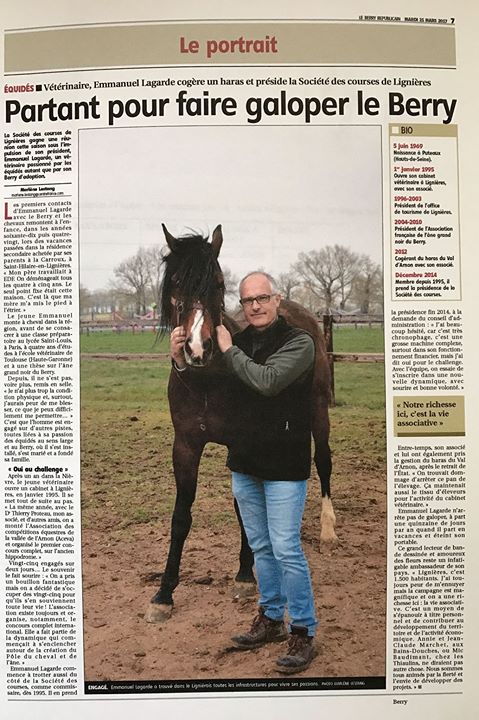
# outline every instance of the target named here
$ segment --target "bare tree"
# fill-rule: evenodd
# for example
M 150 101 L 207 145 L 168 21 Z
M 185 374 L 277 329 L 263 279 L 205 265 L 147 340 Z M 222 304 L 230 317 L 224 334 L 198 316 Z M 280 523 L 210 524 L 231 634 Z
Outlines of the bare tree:
M 145 314 L 148 302 L 151 296 L 150 287 L 151 276 L 150 259 L 148 251 L 140 247 L 135 255 L 121 262 L 118 266 L 114 268 L 114 274 L 117 281 L 115 285 L 116 290 L 126 295 L 130 295 L 135 300 L 136 313 L 140 315 Z
M 332 308 L 338 293 L 340 285 L 339 281 L 340 275 L 338 268 L 335 261 L 335 252 L 333 247 L 328 246 L 319 250 L 314 250 L 307 253 L 300 253 L 298 260 L 293 267 L 294 271 L 298 274 L 302 281 L 304 288 L 314 295 L 323 306 L 323 309 L 327 311 Z
M 362 257 L 344 246 L 334 245 L 300 254 L 298 260 L 294 266 L 294 270 L 302 280 L 303 288 L 316 297 L 319 305 L 316 310 L 330 311 L 333 307 L 338 306 L 344 311 L 351 296 L 354 281 L 362 266 Z
M 277 277 L 278 288 L 283 298 L 287 300 L 293 300 L 293 292 L 300 284 L 300 280 L 295 271 L 290 271 L 286 273 L 282 273 Z
M 354 281 L 361 269 L 362 259 L 359 255 L 342 246 L 334 245 L 335 255 L 335 259 L 339 276 L 339 295 L 340 299 L 339 306 L 343 312 L 346 308 L 347 303 L 351 295 Z
M 160 288 L 162 276 L 162 268 L 163 258 L 160 246 L 153 246 L 145 250 L 145 257 L 147 272 L 147 280 L 148 290 L 151 295 L 151 302 L 157 305 L 159 304 L 160 294 Z
M 383 307 L 383 275 L 382 270 L 379 264 L 373 262 L 368 256 L 362 256 L 361 270 L 353 281 L 351 296 L 360 308 L 362 313 L 367 314 L 375 312 L 382 313 Z
M 314 314 L 319 314 L 323 312 L 323 306 L 322 302 L 315 293 L 312 292 L 309 288 L 304 285 L 300 285 L 295 290 L 293 299 Z

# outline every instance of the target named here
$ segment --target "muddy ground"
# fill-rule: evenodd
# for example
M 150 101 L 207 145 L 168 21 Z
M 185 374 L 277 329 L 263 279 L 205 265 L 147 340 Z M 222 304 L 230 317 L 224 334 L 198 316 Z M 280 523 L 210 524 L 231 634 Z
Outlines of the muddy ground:
M 168 549 L 169 520 L 165 517 L 118 527 L 107 506 L 83 532 L 84 614 L 85 680 L 127 680 L 251 678 L 278 678 L 273 661 L 286 645 L 272 645 L 248 652 L 232 651 L 230 636 L 248 627 L 256 611 L 256 599 L 237 597 L 233 578 L 237 570 L 236 556 L 239 544 L 232 510 L 222 523 L 218 516 L 214 493 L 201 490 L 201 481 L 193 516 L 202 520 L 194 524 L 184 551 L 180 584 L 175 593 L 175 609 L 171 619 L 159 625 L 148 624 L 145 618 L 149 601 L 160 583 L 148 577 L 162 569 Z M 317 477 L 311 480 L 303 530 L 304 548 L 310 563 L 320 625 L 317 638 L 319 655 L 302 677 L 382 676 L 385 672 L 386 502 L 386 483 L 383 465 L 373 463 L 369 469 L 357 462 L 341 470 L 341 477 L 334 479 L 333 494 L 340 543 L 336 548 L 319 547 L 320 498 Z

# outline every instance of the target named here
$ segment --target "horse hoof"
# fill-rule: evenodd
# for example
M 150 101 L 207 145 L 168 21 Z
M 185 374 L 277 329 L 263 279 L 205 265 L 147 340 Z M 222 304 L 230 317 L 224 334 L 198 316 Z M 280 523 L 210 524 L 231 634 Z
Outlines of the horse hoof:
M 335 531 L 336 519 L 331 500 L 328 496 L 322 499 L 321 520 L 321 525 L 320 542 L 325 545 L 330 549 L 337 547 L 339 545 L 339 541 Z
M 150 623 L 159 623 L 164 622 L 170 618 L 172 614 L 173 609 L 173 605 L 150 603 L 148 610 L 146 614 L 146 621 Z
M 251 582 L 248 583 L 236 581 L 234 587 L 233 593 L 233 597 L 237 599 L 252 597 L 256 595 L 256 584 Z
M 334 530 L 330 531 L 332 532 L 326 533 L 322 533 L 320 537 L 320 545 L 325 547 L 328 549 L 333 549 L 337 548 L 340 544 L 340 542 Z

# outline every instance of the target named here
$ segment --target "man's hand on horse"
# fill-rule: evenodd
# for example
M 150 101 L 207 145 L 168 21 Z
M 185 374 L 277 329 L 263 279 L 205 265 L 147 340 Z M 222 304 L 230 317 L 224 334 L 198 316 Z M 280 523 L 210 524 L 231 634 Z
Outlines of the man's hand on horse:
M 181 325 L 173 329 L 170 336 L 170 353 L 171 357 L 178 368 L 185 368 L 186 364 L 184 354 L 184 347 L 186 339 L 186 334 L 184 329 Z
M 232 336 L 224 325 L 220 325 L 216 327 L 216 334 L 218 346 L 221 352 L 223 353 L 227 351 L 233 345 L 232 340 Z

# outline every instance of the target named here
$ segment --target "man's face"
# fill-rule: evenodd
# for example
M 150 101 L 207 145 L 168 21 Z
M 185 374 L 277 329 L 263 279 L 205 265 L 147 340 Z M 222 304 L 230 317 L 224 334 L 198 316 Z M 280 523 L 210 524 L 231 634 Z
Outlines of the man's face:
M 241 299 L 254 298 L 267 295 L 271 296 L 269 302 L 262 304 L 255 300 L 252 304 L 250 303 L 243 304 L 243 309 L 247 322 L 260 331 L 264 330 L 272 324 L 278 317 L 278 310 L 281 298 L 279 294 L 273 294 L 270 281 L 263 275 L 259 274 L 255 274 L 248 277 L 243 283 L 241 289 Z

